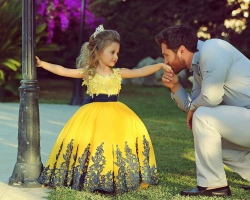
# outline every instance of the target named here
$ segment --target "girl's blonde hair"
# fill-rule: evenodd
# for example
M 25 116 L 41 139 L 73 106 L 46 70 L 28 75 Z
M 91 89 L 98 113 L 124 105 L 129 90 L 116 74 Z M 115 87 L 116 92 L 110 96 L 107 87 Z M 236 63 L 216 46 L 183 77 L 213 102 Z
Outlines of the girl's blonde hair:
M 113 30 L 105 30 L 100 32 L 94 36 L 94 34 L 92 34 L 89 40 L 90 41 L 83 44 L 79 55 L 76 61 L 77 68 L 83 68 L 84 72 L 86 72 L 88 76 L 88 80 L 93 78 L 96 72 L 96 69 L 99 64 L 99 57 L 105 48 L 109 46 L 113 42 L 119 43 L 120 45 L 120 37 L 119 33 Z

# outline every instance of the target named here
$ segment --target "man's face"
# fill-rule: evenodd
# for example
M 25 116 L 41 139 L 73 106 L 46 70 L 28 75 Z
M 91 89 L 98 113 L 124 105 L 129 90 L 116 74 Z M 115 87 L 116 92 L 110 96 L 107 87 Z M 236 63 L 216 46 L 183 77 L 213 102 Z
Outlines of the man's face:
M 164 57 L 164 63 L 172 67 L 173 70 L 175 74 L 177 74 L 182 70 L 185 68 L 187 68 L 187 65 L 184 59 L 180 58 L 178 55 L 178 53 L 180 53 L 181 56 L 181 52 L 177 52 L 179 51 L 179 50 L 175 53 L 170 49 L 167 48 L 166 44 L 162 43 L 161 45 L 162 53 Z

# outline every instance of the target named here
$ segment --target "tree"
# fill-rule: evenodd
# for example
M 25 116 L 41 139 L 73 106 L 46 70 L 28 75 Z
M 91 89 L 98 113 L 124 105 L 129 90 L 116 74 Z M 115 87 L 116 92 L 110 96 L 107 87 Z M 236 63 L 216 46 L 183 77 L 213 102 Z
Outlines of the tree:
M 104 20 L 96 18 L 93 14 L 89 12 L 88 7 L 88 0 L 36 0 L 37 8 L 37 17 L 38 15 L 37 24 L 43 23 L 47 23 L 47 30 L 48 34 L 47 41 L 48 43 L 53 42 L 60 46 L 60 50 L 53 59 L 52 63 L 53 62 L 59 63 L 67 67 L 71 68 L 75 68 L 75 60 L 79 53 L 79 42 L 83 43 L 88 41 L 90 35 L 94 30 L 96 26 Z M 83 2 L 84 6 L 83 12 L 84 18 L 83 24 L 80 24 L 82 11 L 81 8 Z M 39 74 L 51 74 L 43 71 Z M 80 32 L 84 33 L 80 38 L 79 36 Z M 42 58 L 49 61 L 52 58 Z M 84 30 L 80 30 L 81 27 Z M 79 39 L 82 38 L 82 41 Z
M 172 1 L 160 0 L 156 1 L 148 0 L 125 0 L 121 1 L 115 0 L 90 0 L 89 9 L 94 15 L 105 19 L 104 27 L 117 30 L 121 35 L 121 50 L 118 65 L 124 67 L 133 68 L 142 59 L 148 56 L 155 58 L 161 55 L 160 49 L 156 44 L 153 37 L 160 31 L 169 26 L 183 24 L 191 26 L 194 30 L 199 32 L 198 36 L 202 39 L 206 39 L 210 37 L 217 37 L 229 40 L 234 35 L 239 35 L 235 31 L 236 29 L 226 27 L 224 23 L 226 19 L 242 19 L 242 14 L 232 15 L 233 11 L 241 9 L 243 3 L 248 4 L 244 1 L 226 0 L 178 0 Z M 109 9 L 104 9 L 106 7 Z
M 100 19 L 96 19 L 94 15 L 88 11 L 88 0 L 73 0 L 75 1 L 69 0 L 36 0 L 38 17 L 38 23 L 47 23 L 47 31 L 49 32 L 48 37 L 48 42 L 58 40 L 58 35 L 60 39 L 61 38 L 59 34 L 56 33 L 59 31 L 62 33 L 68 30 L 68 29 L 72 31 L 72 29 L 78 31 L 80 26 L 80 20 L 82 9 L 81 11 L 82 2 L 84 5 L 84 23 L 86 30 L 90 29 L 93 30 L 96 25 L 95 23 Z
M 159 48 L 154 41 L 155 34 L 176 20 L 176 16 L 167 11 L 170 4 L 166 1 L 150 1 L 148 0 L 144 1 L 134 0 L 120 1 L 112 0 L 108 1 L 104 0 L 91 0 L 89 5 L 90 11 L 94 13 L 98 17 L 105 18 L 104 27 L 116 30 L 120 33 L 121 37 L 121 47 L 118 65 L 124 67 L 131 68 L 135 67 L 140 60 L 148 56 L 155 58 L 161 55 L 160 49 Z M 178 2 L 179 1 L 172 1 L 171 9 L 176 10 Z M 102 9 L 107 6 L 110 9 Z
M 19 0 L 8 1 L 4 0 L 0 0 L 0 17 L 1 21 L 0 26 L 0 79 L 0 101 L 4 101 L 10 96 L 18 96 L 19 93 L 18 88 L 20 85 L 20 81 L 22 78 L 21 68 L 22 46 L 22 19 L 21 21 L 22 13 L 22 5 Z M 43 38 L 46 37 L 46 31 L 45 33 L 46 24 L 42 24 L 37 27 L 37 34 L 36 38 L 37 46 L 37 52 L 42 54 L 45 52 L 58 50 L 58 47 L 54 44 L 48 44 L 43 41 Z

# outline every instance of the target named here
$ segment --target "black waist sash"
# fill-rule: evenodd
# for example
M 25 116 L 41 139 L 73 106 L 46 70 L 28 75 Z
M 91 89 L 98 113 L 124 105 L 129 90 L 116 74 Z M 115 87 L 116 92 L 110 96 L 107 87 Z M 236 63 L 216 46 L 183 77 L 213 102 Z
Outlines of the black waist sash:
M 92 99 L 92 102 L 116 102 L 118 98 L 118 95 L 112 95 L 108 96 L 107 94 L 101 94 L 97 95 L 94 95 Z

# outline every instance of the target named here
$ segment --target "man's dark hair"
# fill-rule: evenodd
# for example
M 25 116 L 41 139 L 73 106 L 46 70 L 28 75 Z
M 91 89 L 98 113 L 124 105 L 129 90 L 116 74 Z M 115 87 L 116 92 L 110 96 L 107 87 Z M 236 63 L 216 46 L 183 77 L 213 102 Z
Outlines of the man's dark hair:
M 192 31 L 188 26 L 184 25 L 179 25 L 181 26 L 175 26 L 169 27 L 163 30 L 155 36 L 155 38 L 156 42 L 160 45 L 163 43 L 167 45 L 167 48 L 173 50 L 171 51 L 177 52 L 178 48 L 182 45 L 186 47 L 190 52 L 197 52 L 197 45 L 198 39 L 196 35 L 192 33 Z

